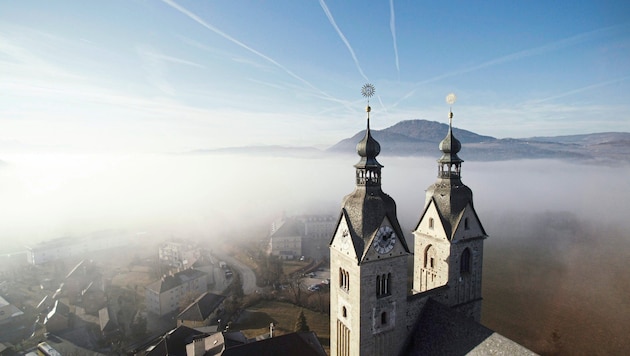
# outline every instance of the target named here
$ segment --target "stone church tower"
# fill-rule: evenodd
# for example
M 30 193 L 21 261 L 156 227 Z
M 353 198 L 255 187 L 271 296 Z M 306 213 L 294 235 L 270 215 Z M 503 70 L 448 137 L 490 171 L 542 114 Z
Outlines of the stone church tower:
M 334 356 L 399 355 L 488 354 L 533 355 L 531 351 L 480 324 L 483 244 L 487 236 L 474 208 L 472 190 L 461 182 L 461 166 L 463 161 L 457 156 L 462 144 L 453 136 L 452 121 L 453 114 L 449 111 L 449 127 L 447 135 L 438 145 L 443 154 L 438 161 L 438 177 L 436 182 L 427 189 L 425 205 L 414 232 L 413 283 L 411 292 L 407 287 L 407 262 L 410 252 L 397 218 L 395 201 L 381 190 L 381 171 L 383 167 L 376 158 L 380 152 L 380 145 L 370 134 L 370 109 L 368 100 L 367 128 L 364 138 L 356 145 L 360 160 L 356 165 L 356 189 L 343 199 L 341 212 L 330 245 L 331 282 L 330 287 L 330 353 Z M 363 94 L 369 98 L 374 88 L 368 84 L 363 89 Z M 456 98 L 450 93 L 446 102 L 452 104 Z
M 448 285 L 441 302 L 479 321 L 481 316 L 481 282 L 483 255 L 483 241 L 487 236 L 474 208 L 471 189 L 461 182 L 461 165 L 463 161 L 457 154 L 461 148 L 461 144 L 454 136 L 452 130 L 452 112 L 449 112 L 449 129 L 446 137 L 441 142 L 439 147 L 443 154 L 438 161 L 438 180 L 427 189 L 425 208 L 415 229 L 414 270 L 413 289 L 415 293 L 427 291 L 442 286 Z
M 395 201 L 381 189 L 381 170 L 383 166 L 375 159 L 380 152 L 380 145 L 371 135 L 369 123 L 370 105 L 367 106 L 367 129 L 364 138 L 356 145 L 360 160 L 356 165 L 356 189 L 343 199 L 342 207 L 336 229 L 330 244 L 331 256 L 331 312 L 331 342 L 330 347 L 331 355 L 343 356 L 358 355 L 391 355 L 397 353 L 407 335 L 406 321 L 407 277 L 407 258 L 410 252 L 397 218 Z

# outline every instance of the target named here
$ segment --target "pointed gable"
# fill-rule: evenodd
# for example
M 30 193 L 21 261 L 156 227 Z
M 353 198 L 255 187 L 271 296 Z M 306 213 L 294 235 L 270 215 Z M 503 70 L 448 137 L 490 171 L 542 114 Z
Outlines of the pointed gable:
M 434 198 L 431 198 L 425 208 L 417 225 L 416 226 L 415 231 L 430 236 L 437 238 L 445 238 L 449 240 L 450 236 L 445 227 L 444 221 L 445 220 L 439 210 L 436 202 Z
M 461 212 L 457 218 L 454 228 L 454 231 L 452 240 L 455 241 L 471 238 L 488 237 L 483 227 L 479 218 L 471 204 L 468 204 Z
M 215 294 L 207 292 L 200 296 L 183 311 L 177 316 L 177 320 L 203 321 L 207 319 L 216 309 L 222 303 L 225 298 L 225 296 Z
M 396 235 L 396 241 L 393 248 L 389 253 L 392 256 L 398 256 L 404 253 L 405 254 L 409 253 L 409 250 L 402 232 L 399 226 L 396 226 L 395 221 L 390 220 L 388 216 L 385 216 L 381 222 L 378 229 L 374 231 L 374 232 L 369 238 L 365 240 L 365 246 L 361 260 L 362 262 L 367 261 L 374 260 L 378 258 L 385 257 L 376 252 L 374 246 L 374 242 L 378 233 L 379 229 L 384 226 L 387 226 L 392 228 Z

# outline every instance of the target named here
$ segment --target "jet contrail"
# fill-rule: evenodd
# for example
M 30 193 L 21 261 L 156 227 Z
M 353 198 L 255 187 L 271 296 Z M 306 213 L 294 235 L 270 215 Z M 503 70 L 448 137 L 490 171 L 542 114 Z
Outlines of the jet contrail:
M 390 29 L 392 37 L 394 49 L 395 58 L 395 62 L 398 75 L 398 79 L 400 79 L 399 59 L 397 47 L 396 30 L 395 19 L 394 0 L 390 0 Z
M 333 17 L 324 0 L 320 0 L 320 5 L 325 13 L 329 21 L 338 34 L 341 39 L 344 43 L 349 51 L 353 59 L 357 69 L 362 77 L 369 83 L 369 80 L 363 71 L 361 67 L 353 49 L 348 41 L 340 29 L 337 25 Z
M 523 58 L 540 55 L 578 44 L 584 42 L 608 32 L 628 26 L 627 24 L 613 26 L 607 27 L 596 30 L 583 33 L 557 41 L 538 47 L 517 52 L 481 63 L 481 64 L 447 73 L 422 81 L 416 83 L 415 87 L 422 85 L 458 75 L 467 73 L 501 64 L 518 60 Z M 410 95 L 408 93 L 405 98 Z M 415 91 L 415 88 L 411 91 Z M 395 105 L 399 103 L 401 99 Z
M 177 10 L 190 18 L 204 27 L 235 44 L 258 56 L 263 59 L 284 71 L 288 75 L 301 82 L 310 88 L 320 93 L 329 100 L 338 101 L 338 100 L 315 86 L 306 80 L 296 74 L 273 59 L 262 53 L 252 48 L 208 23 L 192 12 L 171 0 L 162 0 L 163 2 Z
M 597 88 L 602 87 L 621 82 L 625 81 L 630 79 L 630 75 L 623 77 L 594 84 L 572 90 L 553 96 L 538 100 L 535 100 L 531 103 L 540 103 L 549 101 L 568 96 L 590 90 Z

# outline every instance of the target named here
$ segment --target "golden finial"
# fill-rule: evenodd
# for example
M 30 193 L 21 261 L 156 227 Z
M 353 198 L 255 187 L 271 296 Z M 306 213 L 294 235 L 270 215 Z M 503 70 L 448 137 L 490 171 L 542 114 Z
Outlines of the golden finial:
M 451 93 L 446 96 L 446 102 L 451 106 L 449 109 L 449 126 L 453 125 L 452 124 L 453 113 L 452 110 L 452 104 L 454 104 L 455 103 L 457 98 L 455 94 L 453 93 Z
M 371 112 L 371 108 L 369 104 L 369 98 L 373 96 L 375 91 L 375 89 L 373 85 L 369 83 L 365 83 L 367 84 L 364 84 L 361 90 L 362 95 L 367 98 L 368 102 L 368 104 L 366 108 L 366 112 L 368 113 L 368 121 L 369 119 L 369 113 Z

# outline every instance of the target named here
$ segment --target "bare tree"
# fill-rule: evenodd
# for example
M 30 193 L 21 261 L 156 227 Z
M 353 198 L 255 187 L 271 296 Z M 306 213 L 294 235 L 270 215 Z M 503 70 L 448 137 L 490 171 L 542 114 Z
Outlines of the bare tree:
M 287 283 L 288 289 L 293 299 L 293 302 L 297 305 L 301 305 L 302 296 L 303 288 L 303 283 L 300 277 L 299 277 L 295 275 L 294 276 L 287 280 Z

